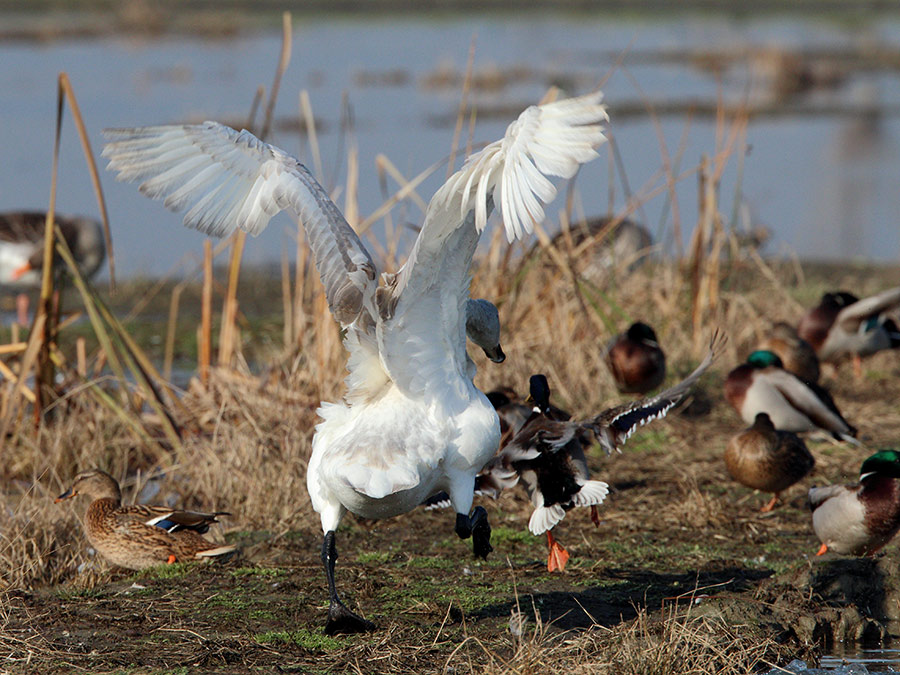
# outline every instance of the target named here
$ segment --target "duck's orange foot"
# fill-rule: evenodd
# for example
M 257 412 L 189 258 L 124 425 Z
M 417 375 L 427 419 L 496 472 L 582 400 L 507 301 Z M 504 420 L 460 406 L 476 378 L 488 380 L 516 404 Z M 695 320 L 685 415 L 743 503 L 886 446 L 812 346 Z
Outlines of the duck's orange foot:
M 564 571 L 567 562 L 569 558 L 568 552 L 554 539 L 548 530 L 548 539 L 549 553 L 547 566 L 548 572 L 560 571 Z
M 777 492 L 768 503 L 761 507 L 760 512 L 763 513 L 771 512 L 774 508 L 778 500 L 779 495 Z
M 175 555 L 174 554 L 170 554 L 167 559 L 166 564 L 174 564 L 177 560 Z
M 600 519 L 598 510 L 597 505 L 592 505 L 590 508 L 590 514 L 591 520 L 594 525 L 599 528 L 600 524 Z
M 820 548 L 816 554 L 816 556 L 820 556 L 825 554 L 828 550 L 828 548 L 827 544 L 823 543 Z

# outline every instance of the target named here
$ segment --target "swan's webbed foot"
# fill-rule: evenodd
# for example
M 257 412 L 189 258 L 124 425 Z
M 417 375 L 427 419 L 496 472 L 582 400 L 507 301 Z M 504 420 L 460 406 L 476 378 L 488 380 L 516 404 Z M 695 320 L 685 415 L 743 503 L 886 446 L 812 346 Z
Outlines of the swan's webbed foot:
M 334 568 L 338 556 L 335 541 L 335 534 L 332 529 L 325 534 L 322 550 L 322 557 L 329 589 L 330 601 L 327 620 L 324 631 L 328 635 L 343 633 L 355 633 L 375 630 L 375 624 L 361 617 L 350 610 L 342 603 L 337 594 L 334 579 Z
M 333 598 L 330 603 L 326 625 L 324 629 L 325 634 L 329 635 L 357 633 L 370 631 L 375 629 L 375 624 L 361 617 L 350 610 L 338 599 Z
M 485 559 L 493 549 L 490 543 L 491 528 L 488 519 L 486 510 L 482 506 L 478 506 L 473 511 L 471 516 L 458 513 L 455 530 L 459 537 L 464 539 L 473 536 L 473 552 L 475 556 Z

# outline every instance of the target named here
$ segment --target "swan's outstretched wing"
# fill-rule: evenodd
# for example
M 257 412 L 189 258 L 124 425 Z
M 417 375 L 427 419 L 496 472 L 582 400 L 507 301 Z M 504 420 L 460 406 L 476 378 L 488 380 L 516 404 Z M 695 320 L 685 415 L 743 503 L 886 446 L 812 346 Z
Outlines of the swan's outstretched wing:
M 571 178 L 580 165 L 597 157 L 596 149 L 605 139 L 601 125 L 608 119 L 600 91 L 589 95 L 528 108 L 508 128 L 504 137 L 472 156 L 433 196 L 426 211 L 424 223 L 408 260 L 399 273 L 389 303 L 382 306 L 383 314 L 394 319 L 385 324 L 381 351 L 395 382 L 417 391 L 416 374 L 447 364 L 447 353 L 452 355 L 453 367 L 464 368 L 464 302 L 468 295 L 469 268 L 476 245 L 493 205 L 497 204 L 502 214 L 508 239 L 522 237 L 544 218 L 543 205 L 555 197 L 557 189 L 547 176 Z M 392 349 L 391 340 L 404 340 L 410 332 L 435 338 L 417 346 L 410 365 L 410 349 Z M 402 361 L 391 363 L 390 356 L 402 352 Z
M 109 169 L 117 171 L 119 180 L 141 181 L 140 190 L 153 199 L 163 200 L 167 208 L 177 212 L 191 205 L 184 217 L 184 224 L 210 235 L 227 236 L 239 228 L 253 235 L 258 234 L 275 214 L 285 209 L 304 224 L 332 314 L 344 326 L 353 323 L 364 309 L 371 314 L 377 275 L 375 265 L 359 238 L 323 189 L 302 164 L 279 149 L 265 143 L 246 131 L 239 132 L 215 122 L 199 124 L 104 130 L 110 140 L 102 154 L 109 159 Z
M 849 333 L 854 333 L 858 331 L 862 322 L 873 316 L 900 306 L 900 287 L 896 287 L 858 301 L 840 311 L 835 321 L 842 329 Z

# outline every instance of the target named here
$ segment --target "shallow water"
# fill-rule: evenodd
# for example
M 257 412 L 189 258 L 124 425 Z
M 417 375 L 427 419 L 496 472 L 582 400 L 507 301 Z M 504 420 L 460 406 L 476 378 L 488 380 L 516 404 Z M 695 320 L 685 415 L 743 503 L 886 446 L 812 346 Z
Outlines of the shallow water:
M 752 150 L 741 171 L 734 157 L 724 173 L 721 195 L 722 213 L 768 226 L 775 234 L 766 251 L 820 258 L 863 257 L 894 262 L 900 255 L 900 192 L 896 188 L 900 167 L 900 69 L 867 68 L 844 73 L 834 85 L 782 100 L 774 92 L 769 48 L 900 52 L 900 17 L 874 15 L 853 21 L 771 16 L 735 20 L 721 15 L 656 15 L 548 14 L 363 18 L 325 17 L 295 19 L 293 53 L 275 113 L 280 122 L 296 122 L 299 90 L 307 88 L 319 123 L 326 186 L 345 184 L 347 140 L 340 134 L 343 94 L 354 109 L 353 143 L 360 149 L 360 213 L 370 214 L 383 200 L 373 162 L 383 152 L 409 177 L 448 155 L 460 96 L 460 84 L 439 85 L 440 75 L 463 72 L 471 38 L 476 37 L 475 73 L 487 83 L 471 95 L 480 112 L 474 139 L 485 142 L 498 137 L 517 110 L 537 100 L 551 83 L 563 83 L 572 94 L 587 91 L 612 71 L 603 87 L 611 107 L 612 125 L 631 191 L 659 184 L 660 144 L 643 100 L 675 107 L 660 119 L 660 130 L 673 157 L 685 137 L 682 171 L 716 148 L 715 119 L 702 111 L 714 107 L 718 91 L 731 105 L 746 100 L 770 112 L 751 120 L 746 140 Z M 0 163 L 1 209 L 43 208 L 48 201 L 57 72 L 68 71 L 98 154 L 101 128 L 214 119 L 241 124 L 258 84 L 270 85 L 280 46 L 280 31 L 273 28 L 218 41 L 176 37 L 148 40 L 107 38 L 78 41 L 0 43 L 0 132 L 3 136 L 4 162 Z M 180 227 L 180 218 L 103 173 L 121 274 L 163 274 L 184 257 L 196 262 L 203 237 Z M 60 212 L 98 213 L 72 124 L 67 119 L 57 206 Z M 697 217 L 696 177 L 690 176 L 677 185 L 677 211 L 662 192 L 649 200 L 634 214 L 671 245 L 673 214 L 677 213 L 685 239 Z M 584 168 L 578 180 L 577 213 L 597 214 L 608 211 L 609 163 L 604 159 Z M 292 224 L 283 216 L 247 248 L 246 258 L 255 263 L 278 260 L 283 245 L 293 252 Z M 684 54 L 749 49 L 748 53 L 717 72 Z M 306 140 L 281 124 L 270 139 L 310 163 Z M 420 222 L 421 210 L 413 205 L 394 211 L 394 222 Z M 442 167 L 419 190 L 426 200 L 447 173 Z M 627 203 L 618 177 L 612 207 L 619 210 Z M 686 134 L 687 105 L 698 105 Z M 554 221 L 563 200 L 548 209 Z M 612 70 L 622 53 L 624 67 Z M 743 190 L 735 203 L 737 183 Z

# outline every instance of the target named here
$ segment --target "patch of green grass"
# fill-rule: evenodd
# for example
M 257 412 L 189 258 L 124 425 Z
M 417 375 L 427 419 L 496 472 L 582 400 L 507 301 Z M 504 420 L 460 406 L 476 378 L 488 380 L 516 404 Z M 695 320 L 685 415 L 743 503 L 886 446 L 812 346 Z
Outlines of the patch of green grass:
M 207 600 L 204 605 L 207 607 L 216 607 L 228 610 L 238 610 L 242 611 L 250 608 L 253 602 L 241 593 L 234 591 L 221 591 Z
M 322 633 L 302 628 L 294 631 L 270 631 L 254 635 L 253 639 L 257 642 L 263 644 L 293 644 L 314 652 L 327 652 L 334 651 L 344 648 L 345 641 L 327 636 Z
M 635 433 L 622 448 L 623 452 L 630 453 L 636 453 L 662 451 L 666 449 L 670 442 L 668 433 L 663 429 L 657 429 L 649 428 L 647 429 L 642 429 Z M 599 454 L 603 452 L 598 449 L 595 454 Z
M 527 530 L 520 528 L 514 528 L 502 526 L 492 528 L 491 537 L 492 544 L 499 545 L 519 543 L 528 544 L 534 544 L 538 539 L 532 535 Z
M 54 591 L 55 595 L 62 600 L 73 600 L 94 599 L 102 597 L 103 593 L 103 588 L 98 586 L 90 588 L 59 588 Z
M 256 567 L 242 567 L 231 571 L 229 573 L 236 578 L 249 577 L 274 578 L 283 576 L 287 573 L 286 570 L 278 568 Z
M 364 564 L 378 564 L 376 565 L 385 564 L 391 558 L 393 554 L 389 552 L 379 551 L 374 551 L 370 552 L 362 552 L 357 555 L 357 562 Z
M 455 569 L 458 565 L 458 561 L 446 557 L 430 556 L 413 556 L 405 563 L 409 567 L 425 569 L 437 569 L 448 570 Z
M 188 573 L 195 563 L 191 562 L 177 562 L 170 564 L 163 564 L 142 570 L 132 577 L 134 579 L 172 579 L 181 578 L 188 574 Z
M 278 618 L 275 612 L 267 610 L 251 610 L 248 615 L 251 619 L 262 620 L 274 620 Z

